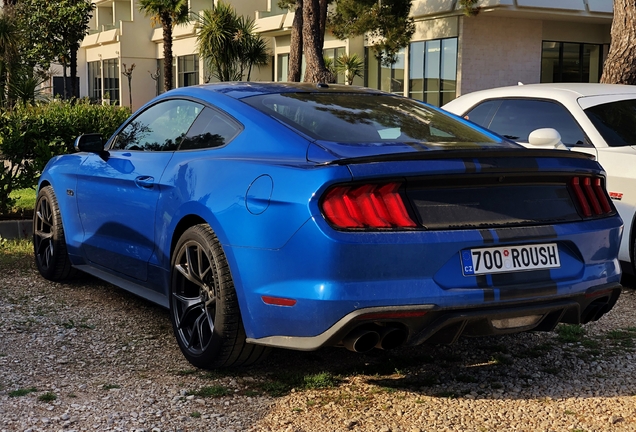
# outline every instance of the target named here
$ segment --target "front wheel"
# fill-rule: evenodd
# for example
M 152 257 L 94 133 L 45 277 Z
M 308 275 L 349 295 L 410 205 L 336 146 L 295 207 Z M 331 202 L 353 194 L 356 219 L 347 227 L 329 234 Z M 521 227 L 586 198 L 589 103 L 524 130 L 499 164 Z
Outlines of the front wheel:
M 268 351 L 265 347 L 246 343 L 246 337 L 241 317 L 237 298 L 229 268 L 222 248 L 215 234 L 206 223 L 192 227 L 185 231 L 176 245 L 172 260 L 172 268 L 170 302 L 170 315 L 177 341 L 186 359 L 196 367 L 205 368 L 240 366 L 252 364 L 264 357 Z
M 52 281 L 62 281 L 72 276 L 73 270 L 68 255 L 60 210 L 56 196 L 51 186 L 45 186 L 40 191 L 37 197 L 33 222 L 33 239 L 35 260 L 38 270 L 43 277 Z

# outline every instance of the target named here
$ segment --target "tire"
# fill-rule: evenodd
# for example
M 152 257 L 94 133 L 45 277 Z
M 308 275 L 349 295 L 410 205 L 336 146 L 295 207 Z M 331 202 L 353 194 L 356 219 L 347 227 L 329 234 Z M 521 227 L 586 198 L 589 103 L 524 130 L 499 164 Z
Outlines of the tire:
M 39 272 L 46 279 L 57 282 L 71 278 L 75 272 L 71 264 L 67 250 L 63 225 L 59 205 L 52 187 L 46 186 L 40 190 L 37 197 L 33 222 L 33 238 L 35 262 Z
M 180 238 L 175 248 L 171 262 L 170 316 L 177 341 L 186 359 L 193 365 L 200 368 L 218 368 L 250 365 L 264 358 L 270 349 L 266 347 L 246 343 L 246 336 L 241 317 L 237 298 L 229 268 L 222 248 L 215 234 L 207 223 L 190 227 Z
M 631 266 L 632 274 L 636 279 L 636 231 L 634 231 L 636 228 L 636 220 L 635 222 L 632 226 L 631 231 L 632 242 L 631 249 L 631 256 L 630 254 L 631 262 Z

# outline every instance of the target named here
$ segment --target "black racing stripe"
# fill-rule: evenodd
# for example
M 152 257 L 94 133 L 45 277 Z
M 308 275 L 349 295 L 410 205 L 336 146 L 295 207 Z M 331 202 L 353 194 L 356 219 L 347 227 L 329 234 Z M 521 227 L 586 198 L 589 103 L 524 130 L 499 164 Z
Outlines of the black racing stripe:
M 491 288 L 487 289 L 485 289 L 483 290 L 484 296 L 484 302 L 493 302 L 495 299 L 495 294 L 493 289 Z
M 539 171 L 539 164 L 535 157 L 525 157 L 523 158 L 479 158 L 478 161 L 480 165 L 481 172 L 488 172 L 506 170 L 513 172 L 529 172 L 527 171 L 535 172 Z
M 489 286 L 486 275 L 477 275 L 476 278 L 476 282 L 478 287 L 483 288 L 488 288 Z
M 472 160 L 468 160 L 464 159 L 463 161 L 465 166 L 465 172 L 468 173 L 475 173 L 477 172 L 477 168 L 475 162 Z
M 482 237 L 484 244 L 490 244 L 494 243 L 494 237 L 490 230 L 484 229 L 483 230 L 479 230 L 479 232 Z
M 538 270 L 527 272 L 521 272 L 498 274 L 491 274 L 494 287 L 499 287 L 500 297 L 501 301 L 509 300 L 532 297 L 539 297 L 553 295 L 557 294 L 557 284 L 551 280 L 550 270 L 545 270 Z
M 530 288 L 507 288 L 499 290 L 501 301 L 511 300 L 525 298 L 534 298 L 546 296 L 556 295 L 557 291 L 557 286 L 553 283 L 546 284 L 543 284 L 539 286 L 535 286 Z
M 495 296 L 494 291 L 490 286 L 486 275 L 476 275 L 476 282 L 478 287 L 482 288 L 484 295 L 484 302 L 491 302 L 495 300 Z
M 495 228 L 494 230 L 497 237 L 500 242 L 547 239 L 553 239 L 557 238 L 557 234 L 553 226 L 549 225 L 545 225 L 543 226 L 518 227 L 500 228 Z

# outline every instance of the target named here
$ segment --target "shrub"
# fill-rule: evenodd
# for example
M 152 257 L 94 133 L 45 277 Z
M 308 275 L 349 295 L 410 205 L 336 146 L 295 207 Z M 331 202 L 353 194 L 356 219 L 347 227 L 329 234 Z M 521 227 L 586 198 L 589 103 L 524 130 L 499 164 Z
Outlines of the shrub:
M 93 105 L 87 100 L 78 101 L 56 101 L 44 104 L 28 105 L 18 105 L 12 111 L 0 111 L 0 153 L 5 161 L 0 167 L 0 213 L 6 213 L 11 207 L 13 203 L 9 195 L 14 189 L 34 187 L 40 174 L 49 160 L 54 156 L 72 152 L 75 138 L 84 133 L 100 133 L 104 137 L 110 136 L 115 130 L 130 114 L 130 110 L 124 107 Z

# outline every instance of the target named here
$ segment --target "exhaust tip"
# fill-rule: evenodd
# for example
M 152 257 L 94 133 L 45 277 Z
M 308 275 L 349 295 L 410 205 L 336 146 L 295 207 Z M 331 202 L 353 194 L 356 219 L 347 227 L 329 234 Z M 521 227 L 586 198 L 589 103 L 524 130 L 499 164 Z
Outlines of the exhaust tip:
M 343 340 L 343 344 L 348 350 L 359 353 L 365 353 L 370 351 L 380 342 L 380 335 L 378 332 L 364 329 L 356 329 L 349 333 Z
M 402 329 L 394 327 L 386 327 L 380 334 L 380 339 L 375 347 L 386 350 L 394 349 L 402 345 L 407 341 L 408 333 Z

